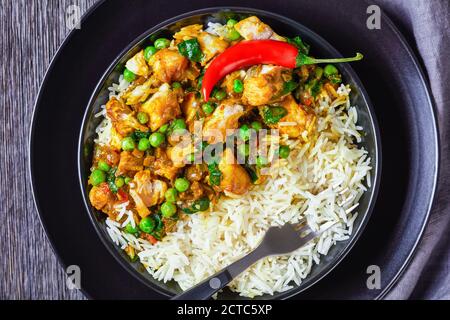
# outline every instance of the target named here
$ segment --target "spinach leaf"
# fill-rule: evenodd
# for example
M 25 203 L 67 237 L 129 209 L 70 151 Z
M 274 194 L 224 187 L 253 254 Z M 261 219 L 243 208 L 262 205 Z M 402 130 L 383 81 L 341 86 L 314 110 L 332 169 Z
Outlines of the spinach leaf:
M 218 166 L 216 163 L 212 163 L 208 165 L 208 169 L 210 174 L 209 179 L 211 185 L 216 186 L 220 184 L 222 174 L 220 170 L 219 171 Z
M 141 132 L 143 131 L 136 130 L 131 134 L 131 138 L 136 142 L 140 142 L 138 141 L 142 138 L 147 138 L 149 137 L 151 133 L 150 131 L 146 132 Z
M 199 62 L 203 59 L 204 55 L 200 49 L 200 45 L 197 39 L 193 38 L 182 42 L 178 44 L 178 50 L 180 54 L 195 62 Z
M 165 233 L 164 227 L 164 223 L 161 218 L 161 213 L 159 212 L 152 215 L 152 216 L 154 219 L 155 223 L 155 227 L 150 234 L 155 238 L 160 241 L 163 237 Z
M 291 44 L 292 44 L 298 48 L 300 52 L 306 55 L 308 55 L 310 48 L 310 47 L 308 44 L 304 43 L 300 36 L 297 36 L 293 38 L 286 38 L 287 42 Z
M 246 170 L 250 177 L 252 182 L 253 183 L 258 180 L 258 176 L 254 169 L 249 165 L 245 164 L 247 165 L 244 165 L 244 169 Z
M 317 79 L 312 79 L 306 84 L 305 88 L 309 90 L 310 90 L 311 96 L 316 97 L 320 92 L 322 88 L 322 85 L 320 81 L 317 81 Z
M 267 106 L 263 108 L 263 119 L 266 124 L 271 125 L 278 123 L 287 113 L 286 109 L 280 106 Z
M 311 87 L 311 95 L 314 97 L 316 97 L 320 92 L 322 88 L 321 82 L 320 84 L 319 82 L 317 83 Z
M 192 214 L 197 212 L 204 211 L 208 209 L 210 205 L 210 201 L 209 198 L 205 197 L 194 201 L 194 203 L 190 206 L 192 207 L 184 208 L 183 207 L 182 211 L 187 214 Z
M 109 188 L 111 192 L 116 193 L 118 192 L 118 188 L 115 183 L 116 176 L 115 175 L 117 168 L 111 168 L 108 173 L 106 181 L 107 181 Z
M 337 84 L 338 84 L 342 82 L 341 75 L 339 74 L 336 74 L 328 76 L 328 79 L 332 82 L 330 83 Z
M 297 82 L 291 80 L 289 81 L 284 82 L 282 92 L 281 90 L 281 95 L 285 95 L 291 92 L 296 89 L 299 85 Z

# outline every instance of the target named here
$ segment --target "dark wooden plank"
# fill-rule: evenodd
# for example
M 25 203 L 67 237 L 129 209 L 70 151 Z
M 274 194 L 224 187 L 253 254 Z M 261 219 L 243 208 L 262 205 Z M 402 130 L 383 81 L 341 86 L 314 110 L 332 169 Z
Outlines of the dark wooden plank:
M 17 1 L 6 0 L 0 2 L 0 50 L 1 54 L 0 101 L 0 142 L 2 151 L 0 155 L 1 170 L 0 175 L 0 199 L 2 206 L 0 229 L 0 250 L 2 257 L 0 261 L 0 299 L 84 299 L 83 295 L 75 290 L 67 290 L 65 283 L 65 276 L 52 250 L 40 224 L 37 213 L 34 207 L 27 175 L 27 143 L 34 100 L 46 69 L 53 55 L 69 31 L 65 22 L 65 11 L 68 6 L 74 4 L 79 6 L 83 13 L 97 0 L 21 0 Z

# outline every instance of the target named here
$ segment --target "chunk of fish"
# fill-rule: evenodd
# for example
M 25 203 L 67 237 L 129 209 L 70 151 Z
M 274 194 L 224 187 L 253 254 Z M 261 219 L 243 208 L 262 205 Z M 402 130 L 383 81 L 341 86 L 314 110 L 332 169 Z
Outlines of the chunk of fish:
M 174 119 L 181 114 L 177 93 L 173 91 L 167 83 L 160 86 L 158 91 L 149 99 L 141 105 L 141 109 L 149 115 L 149 125 L 152 131 L 155 131 L 168 122 Z
M 133 105 L 135 104 L 144 102 L 149 96 L 149 95 L 158 91 L 158 88 L 153 87 L 155 84 L 155 80 L 152 76 L 142 84 L 137 86 L 128 92 L 127 92 L 121 97 L 125 100 L 127 105 Z
M 229 43 L 222 38 L 203 31 L 202 29 L 202 25 L 194 24 L 183 28 L 173 36 L 177 41 L 185 41 L 194 38 L 198 40 L 201 50 L 204 55 L 200 65 L 204 66 L 213 58 L 224 51 L 228 47 Z
M 279 66 L 267 65 L 258 65 L 249 69 L 244 80 L 244 89 L 242 97 L 243 103 L 252 106 L 258 106 L 270 103 L 281 97 L 282 92 L 285 80 L 283 72 L 284 73 L 289 71 L 287 69 Z
M 150 213 L 149 207 L 156 205 L 160 203 L 164 200 L 164 194 L 167 189 L 167 184 L 163 181 L 155 178 L 149 170 L 144 170 L 135 174 L 133 181 L 132 188 L 130 186 L 130 194 L 134 201 L 136 205 L 136 209 L 141 217 L 147 217 Z
M 149 64 L 153 70 L 153 76 L 160 81 L 166 83 L 170 83 L 173 81 L 181 81 L 184 79 L 185 73 L 188 67 L 189 63 L 188 59 L 181 55 L 178 51 L 166 48 L 155 53 L 149 60 Z
M 273 128 L 277 128 L 281 134 L 287 134 L 291 138 L 298 138 L 303 136 L 303 134 L 310 134 L 314 130 L 316 117 L 313 110 L 298 104 L 292 96 L 293 95 L 287 95 L 281 102 L 276 104 L 286 109 L 287 113 L 277 124 L 270 126 Z
M 281 41 L 286 41 L 286 39 L 280 36 L 273 31 L 270 26 L 264 23 L 258 18 L 256 16 L 252 16 L 238 22 L 234 27 L 240 34 L 244 39 L 249 40 L 262 40 L 269 39 Z
M 144 50 L 141 50 L 130 59 L 126 62 L 126 68 L 135 74 L 141 76 L 147 76 L 150 72 L 149 66 L 148 65 L 144 57 Z
M 121 100 L 116 99 L 118 98 L 112 97 L 105 106 L 108 117 L 111 119 L 112 125 L 117 132 L 122 136 L 126 136 L 136 130 L 147 132 L 149 128 L 139 123 L 135 116 L 135 112 Z
M 249 175 L 243 167 L 237 163 L 233 153 L 229 148 L 224 150 L 221 160 L 218 165 L 218 169 L 220 170 L 222 174 L 221 181 L 219 186 L 223 192 L 227 195 L 231 197 L 239 196 L 247 193 L 250 188 L 252 184 Z
M 143 170 L 143 158 L 141 157 L 137 157 L 132 154 L 132 152 L 126 151 L 122 151 L 120 155 L 120 159 L 117 172 L 117 175 L 125 174 L 130 172 L 132 173 Z
M 242 105 L 236 104 L 234 100 L 226 100 L 220 104 L 209 117 L 205 120 L 202 132 L 203 136 L 207 138 L 208 143 L 213 144 L 211 143 L 225 142 L 227 135 L 227 129 L 231 131 L 238 128 L 239 124 L 238 121 L 240 117 L 244 114 L 244 109 Z

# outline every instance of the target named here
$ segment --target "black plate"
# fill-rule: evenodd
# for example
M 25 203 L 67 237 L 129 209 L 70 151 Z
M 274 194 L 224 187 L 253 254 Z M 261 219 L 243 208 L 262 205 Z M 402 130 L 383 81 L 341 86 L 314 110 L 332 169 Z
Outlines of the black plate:
M 339 2 L 325 0 L 320 2 L 302 1 L 286 1 L 282 3 L 259 1 L 257 7 L 284 15 L 300 22 L 325 38 L 344 55 L 352 55 L 355 48 L 365 54 L 365 62 L 353 65 L 371 97 L 381 129 L 383 152 L 383 173 L 380 189 L 380 195 L 370 222 L 353 250 L 335 270 L 319 283 L 296 297 L 301 298 L 378 298 L 383 296 L 397 279 L 408 262 L 422 234 L 434 194 L 438 167 L 438 142 L 435 117 L 427 86 L 417 62 L 403 38 L 387 18 L 382 15 L 382 30 L 367 30 L 366 25 L 366 5 L 358 1 Z M 77 138 L 84 110 L 97 83 L 114 58 L 136 37 L 157 23 L 184 12 L 199 8 L 211 6 L 211 1 L 170 2 L 138 0 L 130 1 L 111 0 L 97 4 L 83 20 L 80 30 L 73 32 L 64 43 L 53 61 L 45 78 L 36 105 L 31 132 L 30 149 L 30 167 L 35 201 L 44 227 L 63 266 L 78 264 L 82 271 L 82 290 L 88 296 L 94 298 L 163 298 L 160 294 L 148 288 L 125 271 L 105 249 L 90 223 L 78 188 L 76 171 L 77 157 Z M 381 289 L 369 290 L 366 285 L 368 265 L 377 265 L 382 269 Z M 216 1 L 216 5 L 254 6 L 253 1 Z
M 97 136 L 95 129 L 103 119 L 95 116 L 109 99 L 109 92 L 108 87 L 117 82 L 127 60 L 147 46 L 151 39 L 155 39 L 164 36 L 169 38 L 182 27 L 196 23 L 206 25 L 210 22 L 218 22 L 224 24 L 231 17 L 239 20 L 252 15 L 256 15 L 280 34 L 292 37 L 298 35 L 310 45 L 312 54 L 319 57 L 338 57 L 339 53 L 326 42 L 323 38 L 296 22 L 281 16 L 265 11 L 232 7 L 223 8 L 203 9 L 177 16 L 150 29 L 128 46 L 110 66 L 100 81 L 90 100 L 83 120 L 79 142 L 79 177 L 84 201 L 95 228 L 105 245 L 123 267 L 149 287 L 168 296 L 183 292 L 174 281 L 166 283 L 160 282 L 147 273 L 139 262 L 131 263 L 125 253 L 118 246 L 114 245 L 108 234 L 105 221 L 106 215 L 92 207 L 88 195 L 89 188 L 87 184 L 92 163 L 92 151 L 94 147 L 94 140 Z M 365 129 L 365 134 L 359 146 L 368 151 L 371 158 L 371 187 L 363 195 L 359 201 L 358 216 L 354 223 L 353 232 L 348 240 L 340 242 L 331 248 L 326 256 L 321 259 L 321 263 L 313 268 L 308 276 L 300 285 L 282 293 L 261 296 L 260 299 L 277 299 L 286 298 L 299 293 L 313 285 L 329 273 L 341 261 L 354 245 L 363 231 L 373 209 L 378 189 L 380 177 L 380 139 L 378 126 L 374 118 L 374 112 L 368 98 L 367 94 L 349 63 L 338 65 L 345 83 L 349 83 L 352 89 L 351 104 L 358 106 L 358 124 Z M 236 294 L 226 289 L 219 295 L 219 299 L 243 299 Z

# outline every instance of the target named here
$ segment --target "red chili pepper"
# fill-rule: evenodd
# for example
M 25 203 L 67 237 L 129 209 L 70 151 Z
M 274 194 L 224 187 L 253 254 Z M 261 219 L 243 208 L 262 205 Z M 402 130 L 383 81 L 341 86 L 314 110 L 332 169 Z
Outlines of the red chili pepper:
M 205 101 L 208 101 L 211 93 L 216 83 L 222 79 L 226 75 L 234 71 L 257 64 L 272 64 L 282 66 L 288 68 L 295 68 L 305 64 L 328 63 L 335 63 L 353 61 L 362 59 L 362 54 L 357 53 L 355 57 L 349 58 L 327 59 L 317 59 L 310 57 L 299 51 L 297 47 L 286 42 L 271 40 L 250 40 L 248 41 L 242 41 L 227 49 L 213 60 L 205 72 L 202 82 L 202 93 Z
M 117 192 L 118 197 L 120 202 L 122 203 L 128 201 L 128 194 L 124 191 L 121 189 L 120 188 Z
M 103 192 L 104 193 L 111 193 L 110 189 L 107 183 L 105 182 L 104 182 L 99 185 L 99 186 Z
M 152 244 L 153 244 L 153 245 L 157 243 L 158 241 L 155 237 L 149 234 L 146 234 L 142 236 L 146 237 L 144 238 L 147 240 Z
M 312 104 L 312 100 L 309 96 L 309 98 L 305 99 L 304 103 L 306 106 L 310 106 Z

